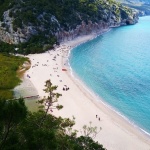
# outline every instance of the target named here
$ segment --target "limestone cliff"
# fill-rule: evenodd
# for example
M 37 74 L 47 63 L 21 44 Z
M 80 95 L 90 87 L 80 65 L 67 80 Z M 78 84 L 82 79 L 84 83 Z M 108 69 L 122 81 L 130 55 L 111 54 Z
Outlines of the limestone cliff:
M 65 39 L 69 38 L 73 38 L 79 35 L 83 34 L 87 34 L 93 31 L 98 31 L 104 28 L 112 27 L 116 26 L 133 24 L 137 23 L 138 19 L 137 14 L 133 10 L 118 3 L 112 0 L 73 0 L 75 1 L 67 0 L 53 0 L 49 1 L 47 0 L 43 1 L 37 0 L 17 0 L 19 1 L 14 1 L 13 5 L 9 6 L 1 15 L 0 30 L 0 40 L 7 43 L 14 44 L 18 44 L 28 42 L 32 37 L 36 36 L 36 40 L 39 36 L 43 39 L 48 39 L 44 41 L 40 39 L 40 44 L 47 44 L 56 42 L 52 37 L 56 37 L 59 42 Z
M 125 6 L 129 7 L 135 10 L 136 12 L 137 10 L 138 15 L 141 16 L 150 15 L 150 1 L 148 0 L 116 0 L 121 3 Z

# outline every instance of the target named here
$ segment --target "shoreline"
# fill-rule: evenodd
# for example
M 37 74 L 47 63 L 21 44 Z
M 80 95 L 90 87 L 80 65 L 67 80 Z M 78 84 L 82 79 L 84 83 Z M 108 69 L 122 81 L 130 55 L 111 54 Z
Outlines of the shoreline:
M 131 120 L 129 119 L 121 113 L 118 111 L 103 99 L 98 95 L 94 93 L 95 92 L 91 89 L 84 83 L 80 79 L 76 74 L 76 73 L 72 71 L 74 69 L 70 68 L 72 69 L 70 73 L 71 79 L 74 80 L 74 83 L 77 84 L 78 87 L 81 88 L 78 86 L 81 86 L 84 91 L 88 92 L 91 98 L 93 98 L 94 98 L 94 101 L 96 101 L 98 103 L 102 103 L 102 105 L 105 105 L 103 106 L 107 108 L 105 109 L 110 109 L 110 111 L 114 113 L 118 118 L 118 115 L 121 119 L 126 121 L 126 122 L 137 130 L 140 130 L 137 132 L 141 132 L 142 135 L 143 133 L 143 135 L 148 137 L 149 139 L 150 137 L 150 133 L 141 128 Z M 93 101 L 92 99 L 91 99 L 92 103 Z M 75 83 L 76 82 L 78 83 Z
M 81 92 L 87 91 L 85 92 L 88 93 L 89 93 L 89 97 L 94 104 L 96 100 L 96 103 L 102 103 L 103 106 L 104 104 L 104 108 L 105 106 L 107 110 L 108 109 L 118 117 L 119 116 L 121 120 L 125 121 L 128 124 L 136 130 L 148 138 L 150 138 L 150 133 L 149 133 L 143 129 L 141 128 L 125 116 L 118 111 L 113 107 L 106 102 L 99 96 L 94 93 L 94 91 L 87 86 L 73 70 L 71 67 L 71 65 L 69 63 L 69 59 L 71 50 L 72 50 L 76 47 L 84 43 L 89 42 L 87 41 L 84 42 L 79 44 L 73 47 L 70 50 L 68 54 L 68 58 L 67 58 L 69 69 L 70 70 L 68 74 L 73 81 L 78 87 L 79 88 L 82 90 L 82 89 L 85 90 Z M 103 34 L 104 34 L 110 31 L 111 30 L 109 30 L 105 32 L 100 35 L 97 36 L 91 39 L 92 40 Z M 94 98 L 94 100 L 91 99 Z M 81 85 L 81 89 L 80 87 Z
M 141 128 L 125 116 L 118 111 L 113 107 L 106 102 L 99 96 L 94 93 L 95 92 L 91 90 L 93 89 L 90 89 L 84 82 L 83 84 L 83 80 L 82 82 L 79 77 L 76 77 L 78 76 L 73 74 L 75 74 L 74 72 L 69 75 L 67 76 L 71 76 L 70 77 L 74 82 L 76 85 L 77 86 L 82 90 L 83 89 L 82 93 L 83 92 L 86 91 L 85 93 L 89 93 L 89 96 L 88 96 L 91 101 L 95 104 L 97 104 L 101 103 L 105 108 L 110 110 L 110 112 L 112 112 L 115 116 L 119 117 L 119 119 L 123 120 L 125 122 L 130 126 L 132 127 L 130 128 L 136 128 L 134 129 L 139 131 L 137 132 L 140 132 L 142 135 L 148 137 L 146 138 L 150 138 L 150 133 L 149 133 L 143 129 Z M 75 82 L 79 82 L 77 83 L 75 83 Z M 79 87 L 81 86 L 81 88 Z M 88 94 L 84 94 L 86 95 Z M 94 101 L 93 99 L 94 97 Z
M 79 88 L 80 85 L 84 90 L 83 92 L 85 91 L 89 93 L 91 97 L 95 99 L 98 102 L 102 103 L 105 107 L 109 109 L 116 115 L 120 117 L 122 117 L 120 118 L 126 121 L 137 130 L 143 134 L 147 137 L 150 138 L 150 133 L 140 127 L 131 120 L 129 119 L 121 113 L 118 111 L 108 103 L 98 95 L 94 93 L 94 91 L 87 86 L 80 78 L 73 70 L 69 62 L 70 52 L 76 47 L 89 41 L 89 40 L 82 43 L 78 43 L 80 44 L 76 45 L 69 50 L 68 55 L 68 56 L 67 60 L 69 71 L 70 69 L 69 74 L 71 77 L 70 77 L 74 82 L 76 84 L 75 82 L 77 81 L 79 83 L 77 84 Z M 91 38 L 91 40 L 92 40 L 110 31 L 111 29 L 111 28 L 107 30 L 100 34 L 95 36 L 96 37 Z
M 32 67 L 25 74 L 27 77 L 27 74 L 31 75 L 31 81 L 38 91 L 39 95 L 42 96 L 46 95 L 42 90 L 44 87 L 44 82 L 50 78 L 53 84 L 54 85 L 58 85 L 58 92 L 64 95 L 59 99 L 59 103 L 65 107 L 59 111 L 54 111 L 53 114 L 57 116 L 67 117 L 71 118 L 73 114 L 76 118 L 75 120 L 76 124 L 74 128 L 80 130 L 84 124 L 89 125 L 89 122 L 92 121 L 92 126 L 101 126 L 102 129 L 96 138 L 105 148 L 110 149 L 114 149 L 118 150 L 122 149 L 148 149 L 150 146 L 150 139 L 139 130 L 130 124 L 125 119 L 115 112 L 109 108 L 105 103 L 100 97 L 100 102 L 98 101 L 98 97 L 91 95 L 91 91 L 88 87 L 87 88 L 81 80 L 77 81 L 78 79 L 70 68 L 69 69 L 70 65 L 64 67 L 64 62 L 68 61 L 70 52 L 74 47 L 93 39 L 101 35 L 91 34 L 92 35 L 87 35 L 79 37 L 73 40 L 62 43 L 61 46 L 57 47 L 55 51 L 51 51 L 41 54 L 28 55 L 32 63 Z M 70 91 L 62 91 L 62 85 L 67 84 L 65 83 L 69 84 Z M 39 66 L 33 67 L 36 63 L 37 66 L 37 61 L 41 63 L 46 63 L 47 60 L 47 66 Z M 62 55 L 62 57 L 58 58 L 59 60 L 54 61 L 53 59 L 57 54 L 57 58 Z M 94 116 L 100 113 L 100 121 Z M 67 72 L 62 72 L 61 68 L 67 68 Z M 59 47 L 64 47 L 64 51 L 61 54 L 61 48 Z M 43 74 L 42 79 L 38 74 L 42 72 Z M 49 67 L 50 70 L 46 69 L 46 70 L 42 67 Z M 57 66 L 58 70 L 53 68 Z M 61 76 L 61 80 L 57 79 Z M 57 74 L 57 76 L 54 75 Z M 40 82 L 40 84 L 37 83 Z

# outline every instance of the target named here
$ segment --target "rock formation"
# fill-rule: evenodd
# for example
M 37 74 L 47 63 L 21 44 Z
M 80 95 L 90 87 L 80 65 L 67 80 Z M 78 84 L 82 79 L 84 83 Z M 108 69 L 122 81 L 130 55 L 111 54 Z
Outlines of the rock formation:
M 31 23 L 32 20 L 29 18 L 31 21 L 27 21 L 28 18 L 24 19 L 25 18 L 21 18 L 26 21 L 18 20 L 17 15 L 18 12 L 23 13 L 23 9 L 27 9 L 25 8 L 21 9 L 22 3 L 23 2 L 18 3 L 17 6 L 14 6 L 3 13 L 3 19 L 0 23 L 0 40 L 7 43 L 12 44 L 17 44 L 27 42 L 31 37 L 35 35 L 40 35 L 42 32 L 47 38 L 50 34 L 56 36 L 57 40 L 59 41 L 70 40 L 80 35 L 84 35 L 89 34 L 92 32 L 99 32 L 103 29 L 111 27 L 115 27 L 123 25 L 131 25 L 137 23 L 138 19 L 137 13 L 132 11 L 132 10 L 117 3 L 112 1 L 100 1 L 97 5 L 95 1 L 93 1 L 88 5 L 93 7 L 87 9 L 92 9 L 93 13 L 90 17 L 88 13 L 79 12 L 79 10 L 75 10 L 70 13 L 72 14 L 68 14 L 70 18 L 68 20 L 66 16 L 62 16 L 63 20 L 67 20 L 66 21 L 62 22 L 63 21 L 57 18 L 60 16 L 56 16 L 52 14 L 44 12 L 37 13 L 37 16 L 34 14 L 35 23 Z M 32 11 L 28 10 L 27 10 L 29 16 L 33 17 Z M 35 10 L 36 8 L 32 9 Z M 97 13 L 94 12 L 97 11 Z

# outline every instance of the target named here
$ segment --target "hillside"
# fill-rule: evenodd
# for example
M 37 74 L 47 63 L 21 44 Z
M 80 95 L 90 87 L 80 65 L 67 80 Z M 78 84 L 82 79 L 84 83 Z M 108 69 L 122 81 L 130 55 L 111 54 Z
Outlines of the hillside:
M 121 3 L 125 6 L 130 7 L 139 11 L 139 16 L 150 15 L 150 1 L 148 0 L 116 0 Z
M 150 4 L 150 1 L 148 0 L 116 0 L 122 3 L 129 3 L 132 4 L 130 3 L 135 4 Z
M 54 43 L 57 43 L 69 38 L 73 38 L 79 35 L 83 34 L 87 34 L 93 31 L 112 26 L 117 26 L 131 24 L 135 24 L 138 19 L 135 13 L 131 9 L 120 4 L 112 0 L 105 1 L 105 0 L 52 0 L 19 0 L 5 0 L 7 1 L 0 0 L 0 41 L 1 39 L 0 48 L 4 43 L 8 43 L 12 45 L 19 47 L 19 52 L 25 54 L 38 52 L 42 52 L 52 47 Z M 8 45 L 0 49 L 0 52 L 7 51 Z

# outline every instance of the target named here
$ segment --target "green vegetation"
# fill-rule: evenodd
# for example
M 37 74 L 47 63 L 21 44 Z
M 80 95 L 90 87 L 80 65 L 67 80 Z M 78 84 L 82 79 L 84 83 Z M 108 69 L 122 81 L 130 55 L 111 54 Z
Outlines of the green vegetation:
M 0 98 L 4 98 L 8 99 L 13 98 L 13 92 L 12 90 L 15 86 L 19 84 L 20 80 L 17 76 L 17 71 L 19 68 L 23 63 L 23 62 L 27 60 L 27 58 L 25 58 L 17 56 L 17 57 L 12 55 L 6 54 L 0 54 Z
M 150 15 L 150 5 L 148 4 L 135 5 L 133 4 L 122 4 L 124 5 L 128 7 L 129 7 L 133 8 L 142 12 L 144 12 L 144 16 L 145 15 Z M 139 15 L 143 15 L 142 13 Z
M 144 4 L 149 4 L 150 3 L 149 0 L 116 0 L 119 2 L 129 4 L 139 5 Z
M 71 120 L 67 118 L 63 119 L 62 117 L 57 118 L 51 114 L 47 112 L 55 108 L 60 109 L 63 107 L 59 105 L 54 106 L 58 99 L 61 94 L 54 92 L 57 90 L 57 86 L 53 86 L 50 81 L 46 81 L 46 87 L 45 91 L 49 93 L 49 96 L 45 100 L 41 100 L 40 103 L 47 105 L 46 110 L 41 109 L 37 112 L 32 113 L 28 111 L 24 103 L 23 99 L 6 101 L 1 99 L 0 102 L 0 149 L 3 150 L 13 150 L 11 149 L 18 150 L 68 150 L 105 150 L 105 148 L 97 142 L 93 141 L 91 137 L 92 134 L 96 135 L 97 133 L 95 127 L 91 127 L 84 126 L 83 133 L 87 133 L 77 138 L 77 131 L 74 131 L 72 128 L 74 124 L 74 120 Z
M 15 45 L 20 49 L 16 52 L 26 55 L 28 54 L 41 53 L 53 48 L 53 44 L 56 43 L 56 38 L 54 36 L 48 37 L 50 38 L 45 38 L 45 37 L 42 33 L 39 35 L 35 35 L 30 38 L 28 42 L 19 44 L 20 45 Z
M 139 11 L 140 11 L 139 14 L 139 16 L 148 15 L 150 15 L 150 1 L 148 0 L 117 0 L 118 2 L 122 3 L 122 5 L 135 9 Z
M 12 52 L 13 54 L 15 46 L 15 45 L 2 42 L 1 40 L 0 42 L 0 53 L 7 53 L 7 54 Z
M 2 16 L 4 12 L 5 11 L 13 7 L 15 3 L 14 4 L 15 0 L 0 0 L 0 20 L 3 20 L 3 17 Z
M 24 54 L 35 53 L 39 53 L 47 50 L 53 47 L 53 44 L 57 43 L 55 35 L 56 32 L 64 30 L 67 31 L 74 29 L 83 21 L 87 23 L 90 19 L 93 23 L 94 22 L 104 21 L 109 23 L 110 18 L 112 19 L 110 14 L 116 17 L 116 22 L 120 20 L 120 16 L 123 19 L 128 17 L 128 15 L 132 14 L 132 11 L 112 0 L 73 0 L 75 1 L 69 0 L 13 0 L 0 0 L 0 18 L 4 18 L 3 14 L 5 10 L 9 10 L 9 17 L 13 19 L 12 25 L 14 32 L 25 34 L 26 36 L 27 30 L 32 33 L 30 35 L 28 38 L 28 42 L 19 44 L 19 48 L 20 48 L 18 52 Z M 0 51 L 7 52 L 12 47 L 16 47 L 11 45 L 7 44 L 7 47 L 4 43 L 0 43 L 3 47 Z M 10 25 L 5 20 L 1 26 L 5 28 L 8 32 L 13 29 L 10 29 Z
M 66 30 L 66 31 L 72 28 L 81 23 L 82 20 L 86 21 L 90 20 L 98 22 L 99 20 L 103 20 L 104 18 L 103 19 L 104 10 L 110 11 L 111 10 L 113 5 L 117 7 L 119 7 L 118 3 L 112 0 L 107 0 L 107 2 L 103 0 L 74 0 L 72 3 L 72 0 L 50 0 L 52 1 L 46 0 L 26 0 L 24 1 L 19 1 L 16 5 L 10 12 L 13 18 L 15 18 L 14 22 L 13 23 L 14 27 L 19 28 L 17 27 L 21 28 L 25 25 L 29 26 L 29 24 L 35 27 L 38 26 L 43 26 L 44 31 L 43 29 L 42 33 L 49 34 L 58 31 L 59 27 L 59 25 Z M 57 22 L 58 19 L 59 24 Z
M 41 35 L 35 35 L 30 38 L 28 42 L 17 44 L 19 45 L 5 43 L 5 42 L 0 41 L 0 52 L 3 53 L 16 53 L 15 48 L 18 48 L 17 53 L 25 55 L 29 54 L 40 53 L 41 53 L 53 48 L 53 44 L 56 43 L 56 38 L 53 36 L 52 36 L 49 38 L 45 38 L 43 34 L 39 34 Z

